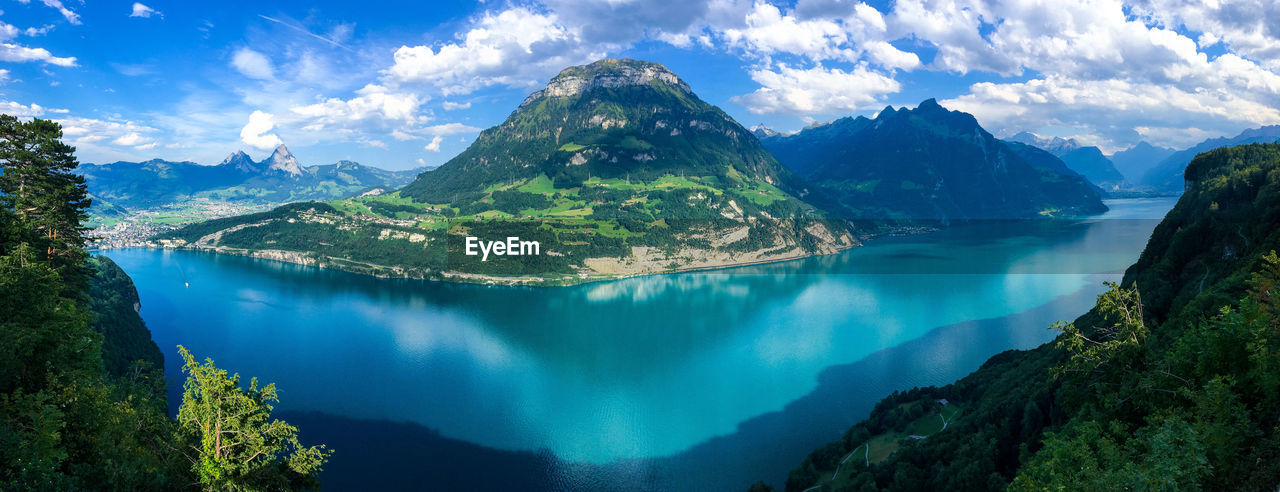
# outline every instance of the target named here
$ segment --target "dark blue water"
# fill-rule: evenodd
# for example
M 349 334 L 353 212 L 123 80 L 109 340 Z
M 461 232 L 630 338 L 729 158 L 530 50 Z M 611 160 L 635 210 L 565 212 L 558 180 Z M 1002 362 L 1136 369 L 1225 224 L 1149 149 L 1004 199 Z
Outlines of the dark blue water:
M 835 439 L 890 390 L 953 382 L 1002 349 L 1033 347 L 1053 338 L 1047 325 L 1085 312 L 1099 292 L 1138 256 L 1157 220 L 1172 206 L 1172 198 L 1111 201 L 1112 213 L 1086 221 L 973 223 L 926 235 L 881 239 L 842 254 L 761 266 L 639 278 L 561 288 L 496 287 L 379 279 L 270 261 L 183 251 L 127 250 L 107 252 L 135 279 L 142 301 L 142 313 L 169 362 L 178 343 L 232 371 L 278 383 L 281 411 L 299 424 L 309 441 L 327 443 L 338 451 L 323 479 L 334 488 L 690 488 L 740 490 L 759 478 L 779 484 L 809 449 Z M 165 367 L 171 381 L 181 381 L 175 363 Z

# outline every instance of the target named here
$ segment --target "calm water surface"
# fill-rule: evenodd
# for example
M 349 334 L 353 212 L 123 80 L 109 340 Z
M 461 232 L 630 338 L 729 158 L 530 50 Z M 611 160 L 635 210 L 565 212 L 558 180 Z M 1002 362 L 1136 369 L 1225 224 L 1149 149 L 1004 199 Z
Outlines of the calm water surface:
M 587 488 L 704 488 L 738 490 L 761 478 L 779 485 L 809 449 L 836 438 L 888 390 L 949 382 L 973 370 L 988 356 L 1008 348 L 1030 348 L 1052 339 L 1048 324 L 1085 312 L 1106 280 L 1115 280 L 1139 255 L 1153 227 L 1174 199 L 1111 200 L 1109 214 L 1084 221 L 970 224 L 927 235 L 881 239 L 841 254 L 762 266 L 638 278 L 561 288 L 493 287 L 373 278 L 276 262 L 185 251 L 125 250 L 106 252 L 133 277 L 142 300 L 142 314 L 167 359 L 169 380 L 180 382 L 174 347 L 180 344 L 230 370 L 278 383 L 281 409 L 308 420 L 305 437 L 329 443 L 339 450 L 324 479 L 339 488 L 364 484 L 370 474 L 386 475 L 383 486 L 485 487 L 447 472 L 532 459 L 528 471 L 513 464 L 499 486 Z M 416 447 L 429 454 L 432 446 L 460 446 L 472 451 L 431 455 L 438 472 L 396 465 L 370 470 Z M 388 440 L 374 447 L 349 432 L 362 424 Z M 178 385 L 171 385 L 170 402 L 178 399 Z

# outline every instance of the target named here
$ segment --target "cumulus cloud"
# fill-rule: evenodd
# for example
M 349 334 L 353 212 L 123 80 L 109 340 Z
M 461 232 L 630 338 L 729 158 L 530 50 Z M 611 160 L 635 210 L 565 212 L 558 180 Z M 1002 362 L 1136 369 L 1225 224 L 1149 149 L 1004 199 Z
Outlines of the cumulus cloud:
M 274 115 L 256 109 L 250 116 L 247 124 L 241 129 L 240 136 L 242 142 L 259 150 L 270 150 L 283 143 L 276 134 L 270 133 L 275 127 Z
M 994 130 L 1009 132 L 1050 127 L 1069 127 L 1122 147 L 1142 139 L 1166 145 L 1185 146 L 1208 134 L 1236 133 L 1243 127 L 1280 123 L 1280 75 L 1264 65 L 1231 52 L 1212 56 L 1202 50 L 1207 36 L 1215 40 L 1231 35 L 1257 53 L 1266 52 L 1261 42 L 1245 34 L 1201 34 L 1198 41 L 1171 28 L 1185 24 L 1232 32 L 1220 18 L 1203 15 L 1204 11 L 1187 7 L 1180 16 L 1153 17 L 1127 14 L 1120 1 L 1061 2 L 1050 9 L 1030 0 L 1012 0 L 998 3 L 973 0 L 899 0 L 894 7 L 895 14 L 914 21 L 912 33 L 920 39 L 953 49 L 945 57 L 941 47 L 933 68 L 961 73 L 977 70 L 1009 75 L 1029 71 L 1036 75 L 1030 80 L 1009 83 L 985 82 L 972 85 L 967 93 L 945 103 L 973 113 Z M 964 37 L 988 30 L 983 41 Z M 1257 26 L 1252 19 L 1243 24 Z
M 1280 108 L 1262 105 L 1228 91 L 1208 91 L 1186 90 L 1174 86 L 1121 80 L 1083 81 L 1059 75 L 1018 83 L 979 83 L 972 86 L 968 94 L 941 102 L 944 106 L 975 114 L 983 125 L 994 131 L 1006 134 L 1022 129 L 1048 127 L 1074 127 L 1094 136 L 1105 147 L 1123 147 L 1142 138 L 1154 144 L 1181 147 L 1191 145 L 1211 134 L 1221 135 L 1238 132 L 1241 127 L 1280 123 Z
M 63 126 L 64 137 L 72 144 L 77 146 L 79 153 L 114 156 L 121 158 L 128 157 L 131 150 L 148 150 L 157 147 L 155 136 L 160 131 L 153 127 L 130 120 L 110 119 L 101 119 L 73 116 L 54 119 Z
M 556 73 L 567 66 L 588 62 L 604 56 L 604 49 L 583 43 L 577 33 L 560 24 L 554 14 L 540 13 L 519 6 L 498 13 L 486 12 L 457 42 L 443 44 L 436 48 L 429 46 L 402 46 L 393 53 L 394 64 L 385 71 L 389 83 L 397 85 L 424 84 L 437 88 L 445 95 L 466 94 L 484 87 L 497 85 L 527 87 Z
M 67 67 L 73 67 L 77 65 L 75 57 L 58 57 L 54 56 L 47 50 L 43 48 L 33 48 L 10 43 L 0 43 L 0 61 L 13 62 L 29 62 L 36 61 L 58 66 Z
M 163 17 L 161 13 L 150 7 L 141 3 L 134 2 L 129 17 L 146 18 L 152 17 L 153 15 Z
M 247 47 L 241 47 L 233 54 L 232 61 L 232 66 L 239 72 L 247 77 L 263 80 L 270 80 L 274 78 L 274 69 L 272 64 L 268 58 L 263 54 Z
M 898 92 L 901 86 L 897 81 L 885 75 L 874 71 L 863 65 L 848 71 L 832 68 L 817 67 L 805 69 L 796 69 L 784 65 L 775 70 L 756 70 L 751 73 L 752 79 L 761 84 L 761 88 L 749 94 L 733 98 L 734 102 L 746 106 L 749 111 L 759 114 L 769 113 L 799 115 L 847 113 L 876 106 L 884 95 Z
M 440 145 L 443 140 L 443 136 L 437 135 L 432 138 L 431 142 L 424 147 L 425 150 L 433 152 L 440 152 Z
M 34 103 L 26 105 L 13 101 L 6 101 L 0 101 L 0 114 L 5 114 L 20 117 L 38 117 L 45 114 L 46 108 Z M 7 70 L 4 75 L 7 77 Z
M 411 128 L 426 122 L 430 117 L 421 114 L 420 109 L 426 99 L 411 93 L 392 92 L 385 87 L 374 84 L 370 84 L 357 91 L 358 96 L 350 99 L 330 98 L 314 104 L 292 107 L 291 111 L 303 125 L 303 129 L 309 131 L 336 130 L 346 132 L 367 129 L 379 129 L 383 130 Z
M 1209 2 L 1198 0 L 1137 0 L 1130 6 L 1136 15 L 1169 28 L 1183 27 L 1192 32 L 1200 33 L 1196 40 L 1202 49 L 1221 43 L 1237 54 L 1264 65 L 1272 70 L 1280 70 L 1280 20 L 1280 3 L 1269 0 L 1238 0 L 1226 2 Z
M 135 132 L 130 132 L 113 140 L 112 143 L 116 145 L 129 146 L 133 146 L 141 144 L 144 138 L 139 134 Z
M 865 61 L 887 68 L 909 70 L 917 68 L 922 64 L 916 54 L 898 49 L 889 43 L 887 25 L 883 16 L 879 11 L 861 2 L 848 3 L 846 11 L 841 11 L 839 17 L 814 17 L 802 18 L 794 13 L 785 13 L 778 7 L 762 2 L 756 3 L 745 19 L 745 26 L 725 28 L 718 33 L 729 46 L 742 48 L 750 54 L 767 57 L 779 53 L 801 56 L 811 61 L 841 60 L 850 62 Z

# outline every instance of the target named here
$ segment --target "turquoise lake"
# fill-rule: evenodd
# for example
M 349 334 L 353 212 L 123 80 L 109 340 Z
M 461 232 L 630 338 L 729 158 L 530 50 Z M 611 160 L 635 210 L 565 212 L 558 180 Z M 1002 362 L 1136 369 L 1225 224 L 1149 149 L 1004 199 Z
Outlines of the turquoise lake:
M 382 279 L 277 262 L 194 252 L 135 249 L 102 252 L 130 273 L 140 292 L 143 316 L 165 356 L 171 403 L 179 397 L 176 344 L 233 372 L 278 384 L 281 415 L 303 429 L 304 441 L 327 443 L 338 451 L 322 478 L 331 488 L 503 488 L 741 490 L 758 479 L 779 485 L 810 449 L 837 438 L 891 390 L 949 383 L 977 368 L 988 356 L 1012 348 L 1031 348 L 1052 339 L 1051 322 L 1073 319 L 1091 307 L 1105 280 L 1116 280 L 1138 258 L 1150 233 L 1175 199 L 1110 200 L 1111 212 L 1092 219 L 964 224 L 930 234 L 879 239 L 841 254 L 743 268 L 641 277 L 569 287 L 498 287 Z

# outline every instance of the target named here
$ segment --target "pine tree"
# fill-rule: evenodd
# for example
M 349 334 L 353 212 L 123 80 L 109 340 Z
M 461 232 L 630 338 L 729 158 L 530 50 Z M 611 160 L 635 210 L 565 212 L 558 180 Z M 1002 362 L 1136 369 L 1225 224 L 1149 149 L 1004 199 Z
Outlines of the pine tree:
M 0 239 L 0 254 L 6 254 L 19 244 L 26 243 L 35 248 L 39 258 L 45 261 L 62 276 L 68 292 L 78 296 L 85 290 L 88 274 L 85 247 L 88 241 L 87 229 L 81 225 L 86 219 L 90 201 L 83 177 L 72 172 L 79 165 L 74 155 L 75 148 L 61 141 L 62 131 L 60 124 L 49 120 L 35 119 L 25 122 L 9 115 L 0 115 L 0 199 L 6 210 L 4 237 Z

